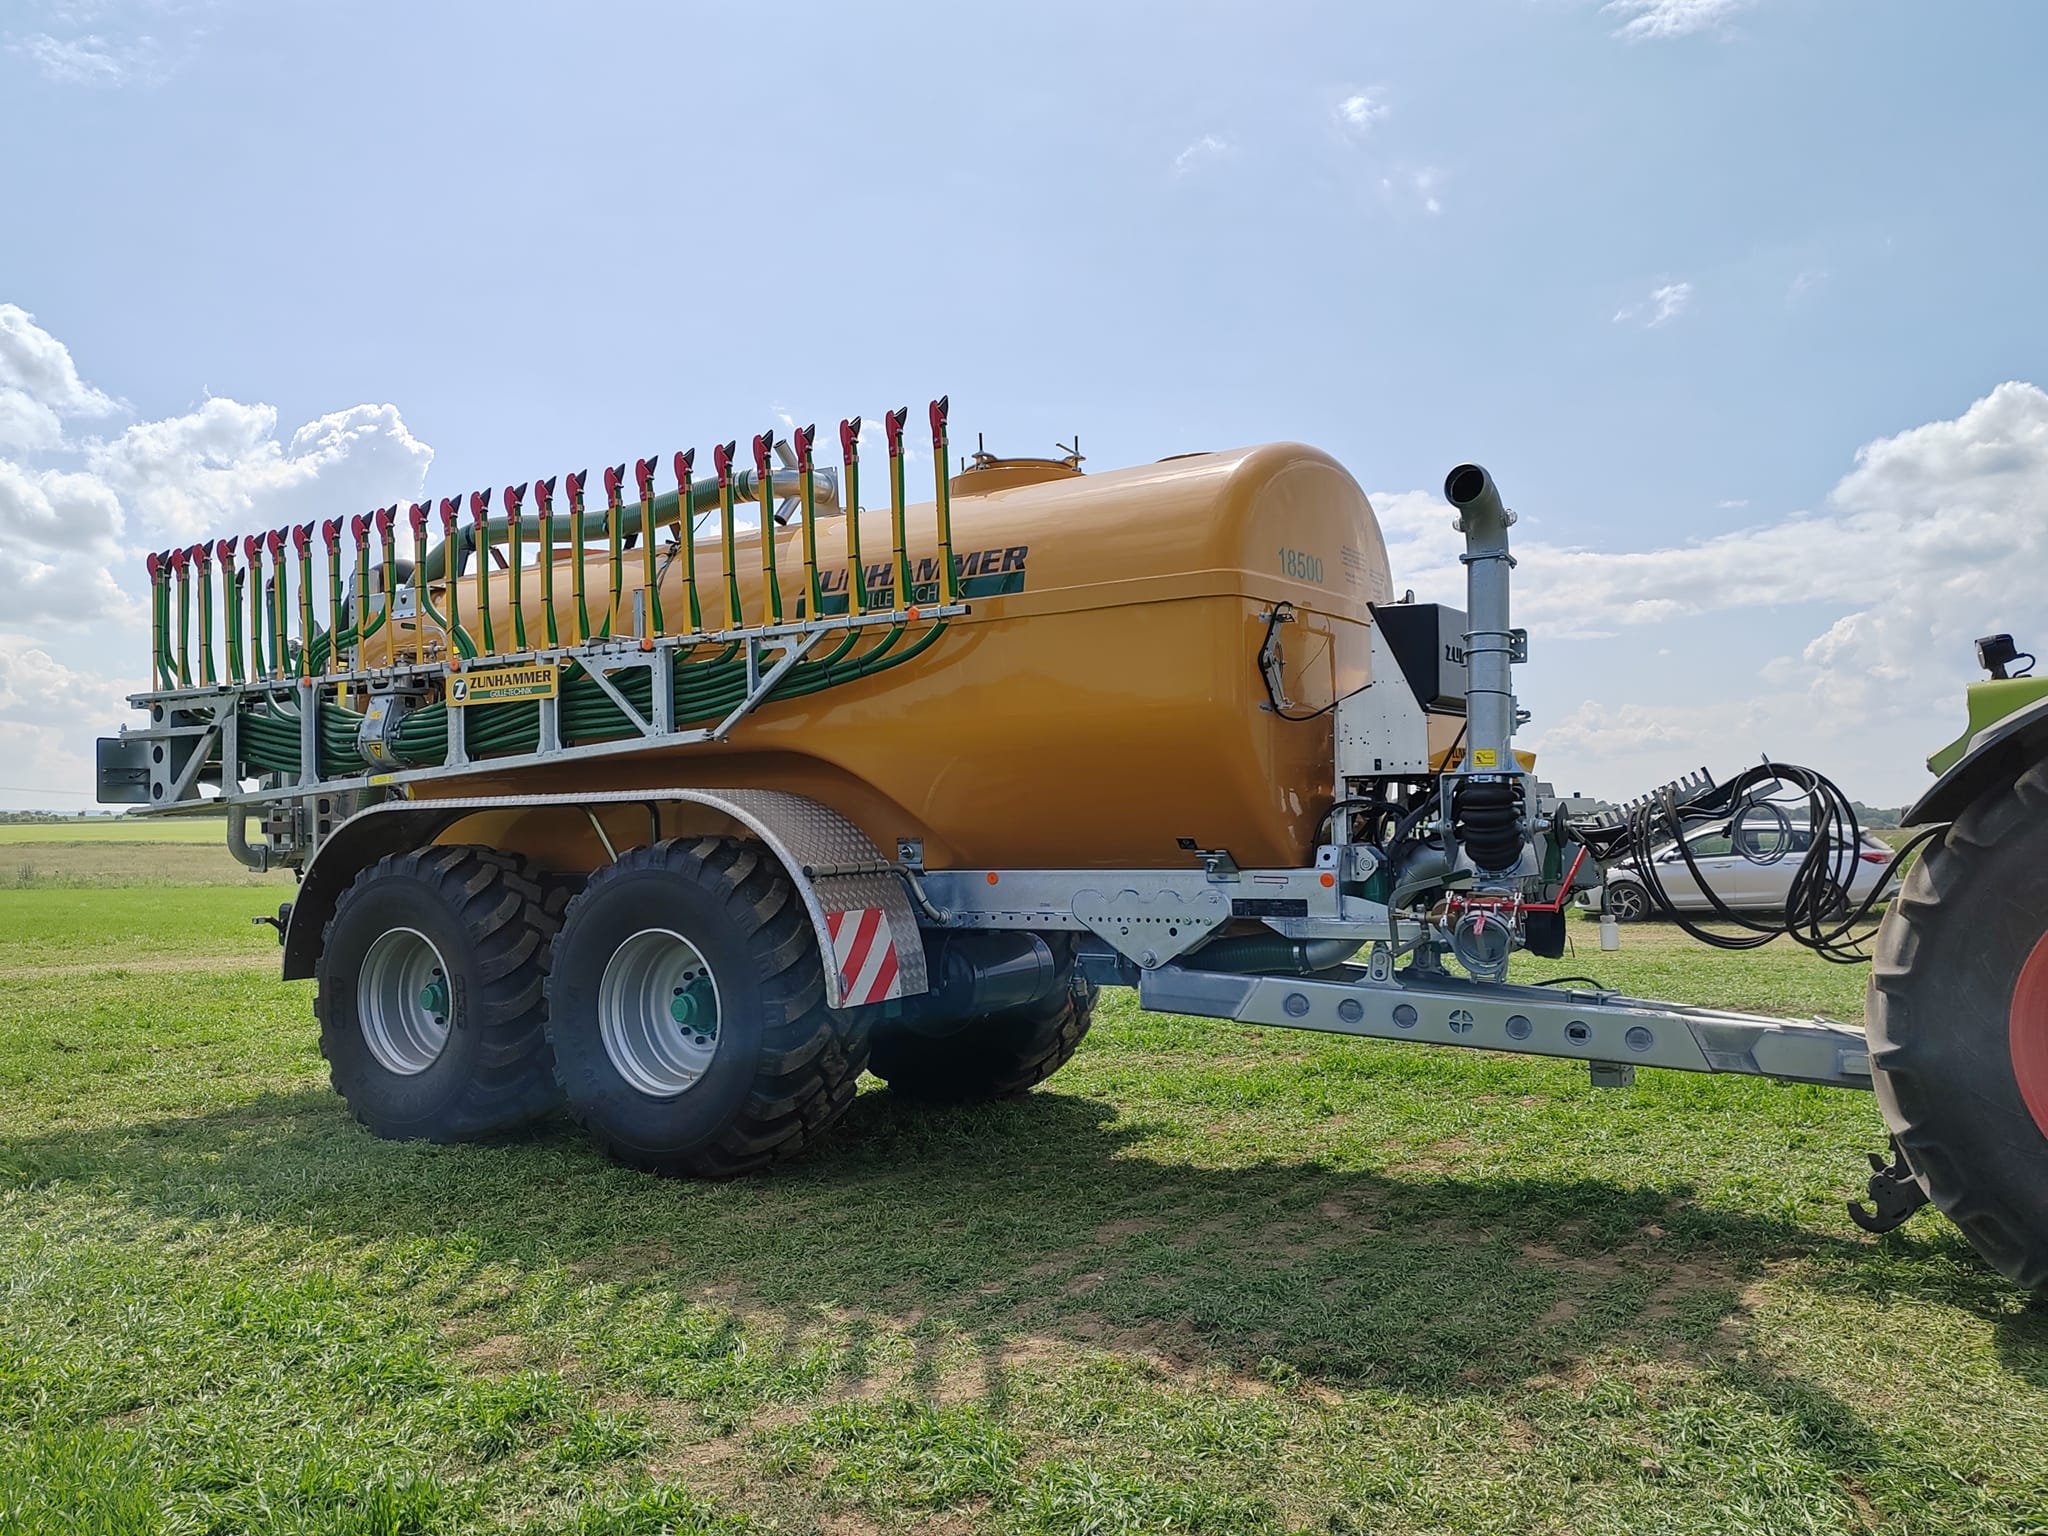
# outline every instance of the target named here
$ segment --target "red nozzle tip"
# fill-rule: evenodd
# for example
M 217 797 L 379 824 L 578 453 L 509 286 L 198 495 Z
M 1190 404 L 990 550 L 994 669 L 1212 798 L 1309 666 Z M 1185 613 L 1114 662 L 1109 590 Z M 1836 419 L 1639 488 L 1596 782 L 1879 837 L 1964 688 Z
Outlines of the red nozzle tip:
M 237 545 L 233 538 L 227 538 L 219 541 L 217 545 L 217 555 L 224 565 L 232 563 Z
M 258 557 L 263 545 L 262 536 L 252 534 L 244 537 L 243 544 L 244 557 L 253 564 Z
M 313 528 L 311 524 L 293 526 L 290 530 L 292 541 L 298 553 L 302 555 L 310 553 L 310 544 Z
M 532 483 L 536 502 L 545 509 L 551 501 L 556 482 L 555 476 L 544 479 L 539 479 Z
M 714 445 L 713 452 L 714 468 L 721 486 L 725 484 L 728 479 L 737 445 L 736 441 Z
M 603 483 L 608 502 L 616 500 L 619 496 L 624 477 L 625 465 L 606 467 L 603 472 Z
M 765 478 L 769 475 L 768 459 L 773 446 L 773 433 L 768 434 L 756 434 L 752 440 L 752 448 L 758 477 Z
M 655 466 L 655 460 L 651 458 L 640 458 L 635 461 L 634 469 L 635 479 L 643 501 L 650 499 L 652 492 L 652 482 Z
M 174 574 L 183 574 L 188 561 L 188 552 L 184 549 L 173 549 L 167 553 L 166 559 L 170 569 Z
M 338 546 L 342 525 L 340 519 L 327 519 L 322 522 L 321 531 L 324 544 L 331 551 Z
M 696 450 L 692 448 L 674 454 L 674 466 L 679 485 L 688 484 L 693 470 Z
M 265 537 L 265 541 L 273 559 L 280 557 L 283 551 L 284 543 L 284 530 L 270 530 Z
M 352 540 L 359 544 L 365 541 L 370 525 L 370 520 L 368 516 L 361 514 L 351 516 L 349 527 Z
M 566 474 L 565 494 L 573 509 L 580 510 L 583 503 L 584 489 L 587 476 L 587 470 Z
M 888 446 L 888 452 L 892 458 L 900 456 L 902 444 L 902 432 L 907 421 L 908 411 L 906 407 L 898 410 L 886 412 L 884 420 Z
M 812 466 L 812 450 L 817 427 L 813 424 L 792 430 L 791 439 L 800 470 L 808 471 Z
M 846 460 L 851 461 L 857 456 L 859 436 L 862 423 L 861 418 L 857 416 L 850 419 L 842 419 L 839 430 L 842 452 Z
M 146 556 L 146 571 L 153 581 L 157 576 L 164 563 L 157 552 L 149 552 Z
M 503 493 L 503 500 L 506 511 L 510 514 L 517 514 L 528 488 L 524 482 L 516 486 L 507 486 Z
M 192 547 L 191 554 L 194 563 L 203 571 L 210 569 L 212 557 L 212 550 L 211 545 L 203 541 Z
M 935 439 L 943 435 L 946 428 L 949 406 L 949 397 L 943 396 L 930 403 L 929 412 L 930 422 Z
M 393 506 L 377 509 L 373 518 L 376 529 L 381 537 L 388 537 L 392 531 L 396 510 L 395 503 Z

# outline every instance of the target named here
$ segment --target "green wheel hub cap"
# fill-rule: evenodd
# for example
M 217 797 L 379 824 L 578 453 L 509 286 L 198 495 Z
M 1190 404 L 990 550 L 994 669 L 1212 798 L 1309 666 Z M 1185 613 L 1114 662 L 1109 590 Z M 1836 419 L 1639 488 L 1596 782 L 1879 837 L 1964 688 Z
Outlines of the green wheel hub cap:
M 714 988 L 707 973 L 699 976 L 683 987 L 674 989 L 670 1007 L 670 1017 L 687 1032 L 714 1039 L 717 1032 L 717 1000 Z

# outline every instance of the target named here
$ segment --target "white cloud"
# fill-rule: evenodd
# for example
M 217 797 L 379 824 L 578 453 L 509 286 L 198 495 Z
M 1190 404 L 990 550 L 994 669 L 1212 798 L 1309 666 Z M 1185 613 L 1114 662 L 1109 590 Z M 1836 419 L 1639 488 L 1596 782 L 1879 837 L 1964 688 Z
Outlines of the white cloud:
M 1703 31 L 1718 30 L 1734 15 L 1753 6 L 1757 0 L 1609 0 L 1602 8 L 1604 12 L 1629 18 L 1614 32 L 1616 36 L 1631 41 L 1673 38 Z
M 62 426 L 57 414 L 46 405 L 20 390 L 0 388 L 0 450 L 9 449 L 32 452 L 55 448 L 62 441 Z
M 1334 112 L 1337 122 L 1346 132 L 1361 136 L 1369 132 L 1373 125 L 1387 117 L 1391 109 L 1377 92 L 1367 90 L 1350 95 L 1337 103 Z
M 1613 316 L 1614 323 L 1640 322 L 1646 329 L 1660 327 L 1683 313 L 1689 305 L 1693 294 L 1693 285 L 1688 281 L 1680 281 L 1655 287 L 1645 300 L 1623 306 Z
M 1789 283 L 1787 293 L 1787 304 L 1796 305 L 1810 297 L 1827 285 L 1831 275 L 1825 268 L 1808 268 L 1797 273 Z
M 4 744 L 6 783 L 36 790 L 55 790 L 58 794 L 12 794 L 22 804 L 69 810 L 88 808 L 94 792 L 92 737 L 113 732 L 128 715 L 123 688 L 109 679 L 66 666 L 35 641 L 23 635 L 0 633 L 0 744 Z
M 154 82 L 162 78 L 154 40 L 146 35 L 127 42 L 112 41 L 94 33 L 62 39 L 42 32 L 9 43 L 10 50 L 30 59 L 47 79 L 59 84 L 114 87 L 138 81 Z
M 90 734 L 119 717 L 121 697 L 147 681 L 145 550 L 359 512 L 390 501 L 420 499 L 432 455 L 391 405 L 366 404 L 327 414 L 280 438 L 273 407 L 212 398 L 190 413 L 129 423 L 113 437 L 78 434 L 73 423 L 126 414 L 118 402 L 81 379 L 67 349 L 16 305 L 0 305 L 0 617 L 10 632 L 0 638 L 0 757 L 8 783 L 56 787 L 77 781 L 90 790 Z M 50 701 L 68 699 L 78 706 L 53 718 Z M 35 797 L 0 792 L 0 801 L 34 804 Z
M 1382 176 L 1380 180 L 1381 197 L 1391 207 L 1410 199 L 1425 212 L 1431 215 L 1439 215 L 1443 208 L 1436 193 L 1443 180 L 1442 172 L 1432 166 L 1424 166 Z
M 140 533 L 176 544 L 228 529 L 250 530 L 355 513 L 381 502 L 418 499 L 433 452 L 409 432 L 395 406 L 366 404 L 329 414 L 298 428 L 286 443 L 276 440 L 276 409 L 215 397 L 191 414 L 132 425 L 116 439 L 91 447 L 87 464 L 133 508 Z
M 108 395 L 82 382 L 68 348 L 34 322 L 34 317 L 16 304 L 0 303 L 0 387 L 19 391 L 65 415 L 106 415 L 119 408 Z
M 1633 551 L 1588 550 L 1526 538 L 1516 543 L 1515 622 L 1531 629 L 1540 662 L 1544 639 L 1626 637 L 1632 650 L 1657 643 L 1659 626 L 1692 617 L 1780 610 L 1794 640 L 1756 676 L 1729 676 L 1717 657 L 1679 646 L 1686 663 L 1670 675 L 1670 702 L 1590 701 L 1532 729 L 1531 743 L 1565 759 L 1558 771 L 1576 780 L 1582 764 L 1683 746 L 1695 756 L 1739 764 L 1765 749 L 1846 779 L 1852 792 L 1905 798 L 1923 778 L 1917 759 L 1960 726 L 1963 686 L 1974 674 L 1970 641 L 1982 634 L 2010 629 L 2022 643 L 2048 640 L 2048 586 L 2022 575 L 2048 568 L 2048 393 L 2029 383 L 2005 383 L 1952 419 L 1933 422 L 1865 445 L 1818 512 L 1801 512 L 1694 543 Z M 1397 584 L 1462 607 L 1463 576 L 1449 508 L 1430 492 L 1375 496 Z M 1662 778 L 1689 766 L 1668 755 L 1655 763 Z
M 1204 164 L 1233 154 L 1233 146 L 1226 140 L 1216 135 L 1205 133 L 1178 153 L 1173 160 L 1173 170 L 1176 175 L 1185 175 Z

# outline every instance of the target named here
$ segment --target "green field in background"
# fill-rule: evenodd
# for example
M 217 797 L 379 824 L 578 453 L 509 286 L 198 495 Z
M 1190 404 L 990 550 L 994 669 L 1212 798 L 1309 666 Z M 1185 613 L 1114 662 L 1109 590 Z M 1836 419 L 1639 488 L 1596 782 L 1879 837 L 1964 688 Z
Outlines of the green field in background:
M 220 817 L 151 817 L 111 816 L 41 823 L 0 823 L 0 845 L 90 842 L 147 843 L 225 843 L 225 819 Z

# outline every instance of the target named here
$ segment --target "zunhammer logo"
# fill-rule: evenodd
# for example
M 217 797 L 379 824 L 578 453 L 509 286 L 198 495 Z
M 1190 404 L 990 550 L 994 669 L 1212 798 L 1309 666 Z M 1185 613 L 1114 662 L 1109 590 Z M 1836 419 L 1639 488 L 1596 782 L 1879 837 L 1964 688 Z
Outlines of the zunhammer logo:
M 554 663 L 523 667 L 510 667 L 458 673 L 449 679 L 447 701 L 452 708 L 521 699 L 557 697 L 559 683 L 558 668 Z

